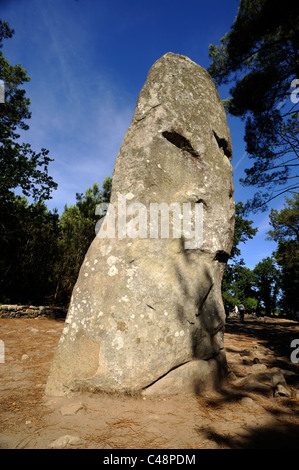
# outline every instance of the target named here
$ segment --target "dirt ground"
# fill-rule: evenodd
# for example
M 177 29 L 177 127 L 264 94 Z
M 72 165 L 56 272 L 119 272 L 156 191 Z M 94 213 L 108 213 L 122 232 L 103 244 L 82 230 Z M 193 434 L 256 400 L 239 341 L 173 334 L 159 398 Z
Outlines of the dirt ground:
M 51 361 L 65 322 L 48 319 L 2 319 L 0 321 L 0 339 L 5 347 L 4 363 L 0 363 L 0 449 L 39 449 L 62 448 L 115 449 L 293 449 L 299 448 L 299 364 L 291 362 L 291 342 L 299 337 L 299 322 L 274 319 L 247 319 L 243 325 L 237 318 L 232 318 L 226 323 L 225 346 L 229 368 L 229 381 L 217 392 L 207 392 L 201 396 L 193 395 L 177 395 L 165 398 L 133 397 L 99 394 L 76 394 L 67 398 L 44 397 L 44 392 Z M 273 396 L 273 385 L 270 379 L 277 370 L 282 371 L 291 396 Z

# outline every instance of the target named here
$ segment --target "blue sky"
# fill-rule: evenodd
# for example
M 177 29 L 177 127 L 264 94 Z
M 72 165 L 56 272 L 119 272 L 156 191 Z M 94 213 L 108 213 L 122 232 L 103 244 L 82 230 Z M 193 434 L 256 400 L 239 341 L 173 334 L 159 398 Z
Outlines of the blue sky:
M 55 161 L 50 164 L 49 172 L 58 185 L 47 205 L 51 210 L 56 206 L 61 213 L 66 202 L 69 206 L 75 202 L 75 192 L 83 192 L 97 180 L 101 185 L 105 177 L 112 174 L 116 157 L 126 131 L 130 124 L 138 95 L 145 81 L 149 69 L 164 53 L 171 52 L 183 54 L 207 69 L 211 61 L 208 56 L 210 43 L 219 44 L 221 38 L 228 30 L 236 17 L 239 0 L 21 0 L 0 0 L 1 16 L 15 31 L 13 38 L 5 40 L 3 48 L 4 55 L 12 64 L 21 63 L 32 80 L 26 85 L 27 95 L 31 101 L 32 118 L 28 122 L 30 129 L 24 135 L 24 141 L 29 142 L 36 151 L 46 147 Z M 235 201 L 245 201 L 254 194 L 254 188 L 245 188 L 238 183 L 249 163 L 245 151 L 243 122 L 239 119 L 228 116 L 232 139 L 234 155 L 232 163 L 234 168 Z M 247 267 L 252 268 L 264 257 L 270 256 L 277 244 L 265 240 L 270 211 L 249 217 L 259 229 L 258 235 L 240 247 Z M 272 207 L 281 209 L 285 201 L 283 197 L 273 201 Z M 222 99 L 227 97 L 228 87 L 218 89 Z

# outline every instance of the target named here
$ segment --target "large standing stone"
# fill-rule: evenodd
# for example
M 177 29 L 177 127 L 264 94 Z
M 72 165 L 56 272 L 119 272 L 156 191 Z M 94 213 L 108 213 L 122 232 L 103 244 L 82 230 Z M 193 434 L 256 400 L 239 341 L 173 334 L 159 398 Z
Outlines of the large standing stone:
M 231 159 L 232 155 L 230 135 L 223 106 L 215 86 L 207 71 L 184 56 L 168 53 L 154 64 L 139 95 L 131 125 L 127 131 L 115 163 L 110 207 L 98 234 L 89 248 L 74 289 L 63 333 L 53 360 L 46 389 L 47 395 L 60 395 L 72 390 L 92 390 L 155 393 L 197 392 L 218 384 L 225 371 L 226 362 L 223 350 L 223 337 L 225 317 L 221 293 L 221 280 L 233 239 L 234 207 Z M 192 204 L 193 228 L 195 221 L 195 204 L 203 209 L 203 239 L 191 246 L 187 230 L 178 238 L 174 238 L 173 226 L 179 219 L 170 217 L 170 238 L 150 238 L 155 227 L 149 216 L 150 203 L 163 203 L 167 207 L 175 203 L 181 207 L 188 202 Z M 115 238 L 99 238 L 107 233 L 113 208 L 116 212 Z M 127 209 L 126 220 L 130 238 L 121 229 L 124 205 Z M 139 217 L 145 206 L 148 218 L 145 227 Z

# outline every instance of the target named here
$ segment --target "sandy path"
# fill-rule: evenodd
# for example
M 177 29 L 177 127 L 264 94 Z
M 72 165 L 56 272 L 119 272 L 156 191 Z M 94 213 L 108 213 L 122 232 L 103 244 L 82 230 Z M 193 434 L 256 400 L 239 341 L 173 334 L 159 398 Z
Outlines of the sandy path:
M 219 392 L 208 392 L 204 396 L 180 395 L 164 398 L 137 398 L 100 394 L 94 395 L 86 394 L 74 395 L 68 398 L 45 398 L 44 390 L 51 361 L 63 328 L 63 322 L 46 319 L 0 319 L 0 340 L 5 344 L 5 362 L 0 365 L 0 449 L 44 449 L 53 447 L 101 449 L 194 449 L 299 448 L 299 365 L 290 361 L 291 341 L 299 337 L 299 323 L 283 320 L 248 320 L 243 325 L 236 319 L 229 319 L 225 335 L 225 345 L 230 372 L 230 382 Z M 291 395 L 287 397 L 273 397 L 271 378 L 278 369 L 282 370 Z

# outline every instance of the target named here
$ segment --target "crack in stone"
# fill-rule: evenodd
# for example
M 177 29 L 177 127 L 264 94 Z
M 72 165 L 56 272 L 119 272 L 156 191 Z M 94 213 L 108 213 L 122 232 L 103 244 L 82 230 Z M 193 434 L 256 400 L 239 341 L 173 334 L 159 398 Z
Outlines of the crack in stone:
M 151 383 L 143 388 L 143 390 L 145 390 L 153 385 L 157 382 L 164 378 L 166 376 L 171 372 L 188 363 L 193 361 L 195 359 L 191 359 L 191 360 L 184 362 L 172 368 L 164 374 L 162 375 Z
M 195 358 L 193 358 L 191 359 L 186 361 L 172 368 L 164 374 L 162 375 L 151 383 L 143 388 L 142 390 L 146 390 L 164 378 L 168 375 L 173 371 L 177 369 L 182 367 L 187 364 L 199 360 Z M 202 361 L 206 361 L 208 362 L 213 359 L 217 358 L 224 349 L 225 348 L 220 348 L 219 351 L 210 357 L 206 359 L 201 359 Z
M 148 307 L 153 310 L 157 310 L 155 308 L 148 304 L 146 304 L 147 306 Z
M 162 105 L 160 104 L 162 103 L 158 103 L 158 104 L 153 106 L 148 110 L 146 111 L 142 117 L 138 118 L 136 116 L 135 120 L 137 124 L 138 123 L 146 118 L 152 110 Z
M 178 148 L 189 153 L 194 157 L 198 158 L 200 156 L 198 152 L 195 151 L 190 142 L 190 141 L 180 134 L 174 131 L 166 131 L 162 132 L 163 137 Z
M 219 148 L 223 150 L 225 156 L 230 160 L 231 160 L 232 156 L 232 150 L 231 150 L 229 142 L 224 138 L 220 138 L 214 130 L 213 129 L 213 134 L 216 140 L 219 147 Z

